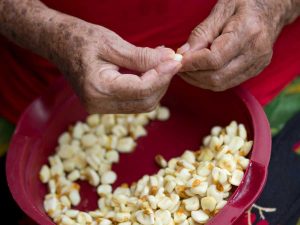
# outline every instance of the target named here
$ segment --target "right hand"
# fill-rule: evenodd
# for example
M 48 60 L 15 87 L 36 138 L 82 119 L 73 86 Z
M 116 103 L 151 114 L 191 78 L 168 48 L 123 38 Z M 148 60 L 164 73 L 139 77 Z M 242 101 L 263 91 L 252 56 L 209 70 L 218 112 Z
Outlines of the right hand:
M 115 33 L 103 27 L 85 22 L 77 18 L 69 17 L 61 19 L 59 16 L 54 18 L 49 25 L 51 28 L 47 30 L 44 36 L 51 45 L 48 50 L 48 58 L 56 64 L 69 80 L 88 111 L 91 113 L 136 113 L 150 111 L 156 107 L 165 93 L 172 78 L 181 68 L 181 63 L 173 60 L 175 52 L 171 49 L 160 47 L 154 49 L 137 47 L 127 42 Z M 125 68 L 136 71 L 142 72 L 141 76 L 130 74 L 122 74 L 118 71 L 119 67 Z

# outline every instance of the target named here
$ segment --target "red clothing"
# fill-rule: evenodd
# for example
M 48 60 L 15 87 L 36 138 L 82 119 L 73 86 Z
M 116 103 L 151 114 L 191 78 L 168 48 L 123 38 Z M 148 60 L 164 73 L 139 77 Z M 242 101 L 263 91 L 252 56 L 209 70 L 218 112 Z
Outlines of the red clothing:
M 126 40 L 137 45 L 154 47 L 160 45 L 164 45 L 175 49 L 182 45 L 187 39 L 192 29 L 203 20 L 206 18 L 216 1 L 192 0 L 182 1 L 184 0 L 133 0 L 129 1 L 115 0 L 88 0 L 84 1 L 80 0 L 73 0 L 72 2 L 65 0 L 56 1 L 47 0 L 43 1 L 50 7 L 93 23 L 102 25 L 116 32 Z M 0 111 L 0 115 L 5 117 L 11 121 L 16 122 L 20 114 L 29 103 L 36 97 L 42 93 L 46 86 L 50 84 L 56 77 L 60 76 L 59 72 L 52 64 L 28 51 L 20 48 L 0 37 L 0 59 L 1 63 L 0 68 L 1 79 L 0 86 L 0 98 L 1 104 Z M 284 29 L 274 47 L 274 55 L 271 64 L 258 76 L 242 84 L 255 95 L 262 104 L 266 104 L 271 99 L 289 82 L 300 72 L 300 17 L 298 20 Z

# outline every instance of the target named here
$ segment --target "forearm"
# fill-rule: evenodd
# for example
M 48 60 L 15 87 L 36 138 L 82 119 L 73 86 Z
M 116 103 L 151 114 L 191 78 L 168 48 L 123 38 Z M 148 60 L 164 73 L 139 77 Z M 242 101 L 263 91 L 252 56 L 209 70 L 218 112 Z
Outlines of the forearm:
M 51 26 L 51 20 L 59 13 L 55 11 L 50 9 L 38 0 L 0 0 L 0 31 L 2 35 L 21 46 L 29 49 L 47 58 L 47 45 L 45 36 L 47 32 L 44 30 L 49 30 Z

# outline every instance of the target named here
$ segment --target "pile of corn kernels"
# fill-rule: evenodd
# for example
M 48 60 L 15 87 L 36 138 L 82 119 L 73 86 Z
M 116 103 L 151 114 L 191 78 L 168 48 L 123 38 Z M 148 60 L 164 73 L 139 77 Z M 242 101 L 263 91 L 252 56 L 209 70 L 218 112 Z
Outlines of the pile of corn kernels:
M 187 150 L 179 157 L 171 159 L 167 162 L 160 154 L 154 158 L 161 168 L 155 175 L 146 175 L 136 182 L 130 185 L 124 184 L 113 190 L 111 185 L 117 180 L 117 174 L 111 170 L 112 164 L 119 162 L 119 153 L 129 153 L 133 151 L 136 145 L 136 139 L 147 134 L 145 127 L 151 120 L 167 120 L 170 115 L 168 108 L 159 106 L 156 110 L 148 113 L 124 115 L 119 114 L 91 115 L 87 117 L 86 123 L 80 122 L 59 137 L 58 146 L 54 155 L 49 157 L 49 165 L 43 165 L 40 171 L 40 180 L 48 185 L 49 192 L 44 198 L 44 209 L 57 225 L 108 225 L 112 224 L 127 225 L 172 225 L 176 224 L 185 225 L 204 224 L 222 208 L 226 205 L 233 186 L 238 186 L 241 182 L 249 162 L 247 156 L 251 149 L 253 142 L 247 140 L 247 133 L 243 124 L 238 124 L 234 121 L 224 128 L 217 126 L 213 127 L 210 135 L 203 139 L 203 144 L 198 151 Z M 78 180 L 86 180 L 93 186 L 97 187 L 99 197 L 97 210 L 85 212 L 71 208 L 80 204 L 80 186 L 75 182 Z

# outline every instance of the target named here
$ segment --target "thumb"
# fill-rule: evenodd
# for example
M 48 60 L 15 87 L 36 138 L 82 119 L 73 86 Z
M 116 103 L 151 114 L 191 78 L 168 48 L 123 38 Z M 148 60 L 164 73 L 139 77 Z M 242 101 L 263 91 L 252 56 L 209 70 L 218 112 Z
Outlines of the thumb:
M 208 47 L 213 41 L 221 32 L 223 28 L 226 23 L 227 19 L 233 15 L 235 11 L 235 1 L 227 0 L 220 0 L 215 6 L 212 10 L 209 16 L 192 31 L 186 43 L 180 47 L 177 51 L 180 55 L 188 51 L 193 51 L 202 49 Z
M 143 47 L 136 47 L 134 46 L 127 57 L 128 61 L 126 63 L 127 68 L 136 70 L 137 71 L 144 72 L 156 67 L 163 62 L 174 59 L 175 55 L 175 53 L 172 49 L 163 47 L 159 47 L 154 49 L 153 48 Z

